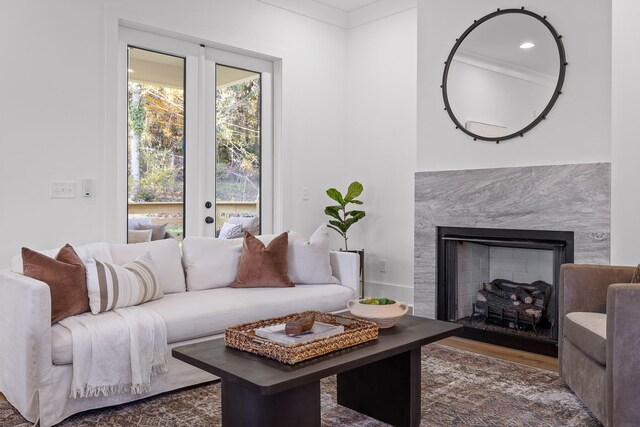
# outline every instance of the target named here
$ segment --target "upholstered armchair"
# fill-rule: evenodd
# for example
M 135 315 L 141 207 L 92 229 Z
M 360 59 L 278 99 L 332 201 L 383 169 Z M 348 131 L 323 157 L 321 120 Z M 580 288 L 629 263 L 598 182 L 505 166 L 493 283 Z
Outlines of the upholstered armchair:
M 635 267 L 566 264 L 561 267 L 559 301 L 559 371 L 562 378 L 602 423 L 607 427 L 640 426 L 640 284 L 630 284 Z

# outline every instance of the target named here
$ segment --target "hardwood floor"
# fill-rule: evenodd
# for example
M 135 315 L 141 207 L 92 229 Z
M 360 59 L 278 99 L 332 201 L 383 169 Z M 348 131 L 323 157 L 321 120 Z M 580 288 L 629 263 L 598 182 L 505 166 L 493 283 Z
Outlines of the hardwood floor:
M 0 402 L 4 401 L 6 400 L 3 394 L 1 392 L 0 394 Z
M 480 354 L 529 366 L 537 368 L 549 370 L 554 372 L 558 372 L 558 362 L 557 358 L 508 348 L 486 343 L 455 337 L 450 337 L 438 342 L 441 344 L 460 349 Z

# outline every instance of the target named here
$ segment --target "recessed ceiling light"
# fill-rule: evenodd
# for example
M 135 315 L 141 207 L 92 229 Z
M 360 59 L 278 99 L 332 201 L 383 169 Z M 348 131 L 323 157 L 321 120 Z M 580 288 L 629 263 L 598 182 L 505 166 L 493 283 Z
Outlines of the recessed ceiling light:
M 521 50 L 522 49 L 530 49 L 536 46 L 535 45 L 535 44 L 531 42 L 525 42 L 520 45 Z
M 136 71 L 132 70 L 134 69 L 128 68 L 128 72 L 130 73 L 134 73 Z

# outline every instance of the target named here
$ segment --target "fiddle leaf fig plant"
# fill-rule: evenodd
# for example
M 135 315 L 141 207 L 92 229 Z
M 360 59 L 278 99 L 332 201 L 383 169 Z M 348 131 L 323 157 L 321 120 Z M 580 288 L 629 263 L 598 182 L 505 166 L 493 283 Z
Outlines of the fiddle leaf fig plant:
M 363 205 L 362 201 L 356 199 L 363 191 L 363 187 L 361 183 L 354 181 L 349 186 L 344 197 L 341 192 L 334 188 L 329 188 L 326 192 L 329 197 L 339 204 L 325 207 L 325 214 L 332 218 L 329 222 L 328 227 L 336 231 L 344 238 L 345 246 L 345 250 L 348 250 L 348 242 L 347 231 L 351 226 L 366 216 L 365 212 L 361 210 L 347 210 L 347 204 Z

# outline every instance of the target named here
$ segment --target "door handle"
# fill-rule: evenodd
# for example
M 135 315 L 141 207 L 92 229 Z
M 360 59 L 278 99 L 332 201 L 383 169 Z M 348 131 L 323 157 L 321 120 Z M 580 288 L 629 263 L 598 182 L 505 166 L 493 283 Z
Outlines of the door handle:
M 210 224 L 214 223 L 214 219 L 210 216 L 208 216 L 205 218 L 205 222 L 208 224 Z

